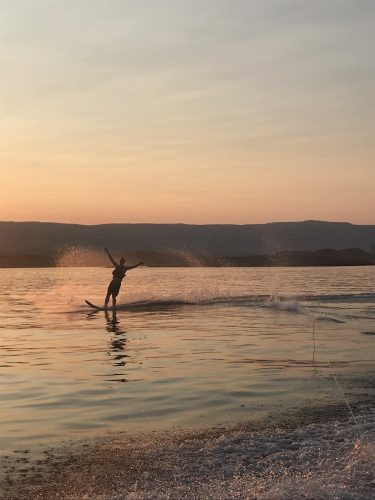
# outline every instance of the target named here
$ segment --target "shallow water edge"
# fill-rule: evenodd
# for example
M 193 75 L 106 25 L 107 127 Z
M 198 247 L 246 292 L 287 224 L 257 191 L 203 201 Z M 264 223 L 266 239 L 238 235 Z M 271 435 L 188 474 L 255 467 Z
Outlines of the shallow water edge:
M 8 457 L 4 463 L 4 480 L 2 486 L 4 500 L 23 499 L 77 499 L 92 498 L 113 500 L 124 499 L 206 498 L 211 499 L 260 499 L 293 498 L 327 499 L 331 498 L 370 499 L 375 487 L 375 397 L 349 403 L 355 417 L 354 421 L 345 402 L 275 414 L 257 422 L 246 422 L 226 427 L 213 427 L 203 430 L 186 430 L 175 432 L 158 432 L 143 434 L 112 433 L 104 438 L 79 442 L 69 441 L 61 447 L 48 447 L 38 459 L 28 459 L 26 450 L 18 450 L 17 457 Z

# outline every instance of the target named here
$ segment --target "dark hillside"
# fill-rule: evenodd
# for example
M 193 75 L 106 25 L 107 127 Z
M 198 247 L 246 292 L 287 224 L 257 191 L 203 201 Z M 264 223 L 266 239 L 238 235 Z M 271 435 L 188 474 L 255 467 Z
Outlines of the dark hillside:
M 375 225 L 362 226 L 345 223 L 306 221 L 302 222 L 274 223 L 255 225 L 197 225 L 175 224 L 110 224 L 93 226 L 36 222 L 0 222 L 0 252 L 40 255 L 49 255 L 71 247 L 81 247 L 102 250 L 105 246 L 116 252 L 158 252 L 167 253 L 182 252 L 211 257 L 237 257 L 253 255 L 268 255 L 286 251 L 313 251 L 325 248 L 337 250 L 348 248 L 358 248 L 368 252 L 375 247 Z

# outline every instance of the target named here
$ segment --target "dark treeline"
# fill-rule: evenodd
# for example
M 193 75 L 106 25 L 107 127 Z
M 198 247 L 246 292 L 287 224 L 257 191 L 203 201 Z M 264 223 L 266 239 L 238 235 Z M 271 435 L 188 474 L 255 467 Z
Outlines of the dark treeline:
M 124 252 L 129 263 L 143 260 L 147 266 L 154 267 L 224 267 L 228 266 L 241 267 L 258 267 L 281 266 L 291 267 L 302 266 L 350 266 L 375 265 L 375 254 L 366 252 L 360 249 L 353 248 L 341 250 L 325 249 L 314 251 L 284 251 L 269 255 L 247 255 L 232 257 L 215 257 L 204 255 L 195 255 L 184 252 Z M 110 265 L 104 255 L 99 253 L 89 254 L 79 254 L 79 258 L 75 258 L 75 253 L 67 259 L 63 254 L 59 253 L 47 255 L 42 255 L 7 253 L 1 252 L 0 257 L 0 268 L 31 267 L 101 267 Z

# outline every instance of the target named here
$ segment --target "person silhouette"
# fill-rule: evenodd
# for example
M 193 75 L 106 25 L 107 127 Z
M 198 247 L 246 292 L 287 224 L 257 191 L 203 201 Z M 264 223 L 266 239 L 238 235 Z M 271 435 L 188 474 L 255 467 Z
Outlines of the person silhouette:
M 106 252 L 115 269 L 114 269 L 112 273 L 113 277 L 108 287 L 107 293 L 105 299 L 104 305 L 104 309 L 107 309 L 109 300 L 112 295 L 112 300 L 113 308 L 116 309 L 116 298 L 119 293 L 121 287 L 122 281 L 125 276 L 127 271 L 135 268 L 141 265 L 143 265 L 143 261 L 142 261 L 135 265 L 131 266 L 125 266 L 125 258 L 121 257 L 119 264 L 114 260 L 107 248 L 105 248 L 105 252 Z

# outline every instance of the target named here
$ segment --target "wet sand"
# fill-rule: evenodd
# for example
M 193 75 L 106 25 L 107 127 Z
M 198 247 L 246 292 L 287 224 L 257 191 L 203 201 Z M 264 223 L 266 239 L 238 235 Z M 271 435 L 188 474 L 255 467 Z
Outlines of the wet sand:
M 374 398 L 350 404 L 357 422 L 351 416 L 346 403 L 334 404 L 270 416 L 265 420 L 255 423 L 244 423 L 230 427 L 217 427 L 199 431 L 186 431 L 132 435 L 121 434 L 91 441 L 70 442 L 59 448 L 53 447 L 44 450 L 42 457 L 32 458 L 29 450 L 20 450 L 5 458 L 2 468 L 2 496 L 3 500 L 18 499 L 118 499 L 210 498 L 215 499 L 246 498 L 327 498 L 366 499 L 375 494 L 375 411 Z

